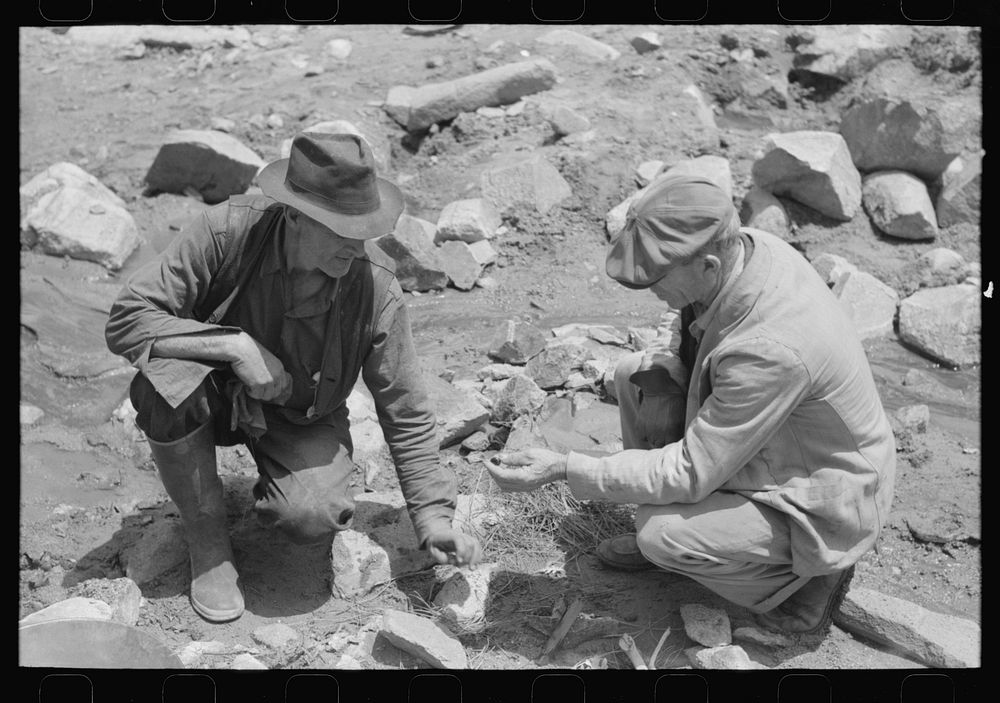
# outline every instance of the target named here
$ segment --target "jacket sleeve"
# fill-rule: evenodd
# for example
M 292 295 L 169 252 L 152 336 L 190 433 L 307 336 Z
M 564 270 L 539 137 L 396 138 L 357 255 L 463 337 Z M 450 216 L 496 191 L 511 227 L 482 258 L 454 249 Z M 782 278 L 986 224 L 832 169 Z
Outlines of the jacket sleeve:
M 774 341 L 758 338 L 740 343 L 737 349 L 720 350 L 712 370 L 712 391 L 686 430 L 683 438 L 662 448 L 649 450 L 628 450 L 603 458 L 595 458 L 571 452 L 568 459 L 567 476 L 571 490 L 577 499 L 602 499 L 620 503 L 659 504 L 698 502 L 720 487 L 743 467 L 767 443 L 809 392 L 810 380 L 806 367 L 790 349 Z
M 194 312 L 204 301 L 214 276 L 223 260 L 228 239 L 226 228 L 227 204 L 223 203 L 204 212 L 171 242 L 162 255 L 139 268 L 127 281 L 111 309 L 105 331 L 106 342 L 111 351 L 128 359 L 136 369 L 147 377 L 160 395 L 175 407 L 195 389 L 209 372 L 220 367 L 221 363 L 179 359 L 149 358 L 151 347 L 158 337 L 184 335 L 219 329 L 235 330 L 236 328 L 207 324 L 195 319 Z
M 409 319 L 398 283 L 394 280 L 388 296 L 388 300 L 377 321 L 373 345 L 363 364 L 363 378 L 373 397 L 380 424 L 395 465 L 400 484 L 419 543 L 422 548 L 427 537 L 436 531 L 451 529 L 456 503 L 456 482 L 453 473 L 441 465 L 434 412 L 424 384 L 412 337 Z

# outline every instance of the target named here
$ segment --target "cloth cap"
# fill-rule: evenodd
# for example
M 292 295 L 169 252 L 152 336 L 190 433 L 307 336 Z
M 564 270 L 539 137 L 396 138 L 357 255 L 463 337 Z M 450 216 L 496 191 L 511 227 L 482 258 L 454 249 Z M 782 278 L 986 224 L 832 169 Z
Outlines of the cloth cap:
M 705 177 L 688 175 L 677 175 L 664 178 L 653 183 L 645 193 L 630 205 L 624 227 L 614 238 L 606 258 L 606 271 L 609 277 L 630 288 L 647 288 L 664 276 L 671 265 L 693 254 L 710 241 L 715 234 L 729 225 L 736 216 L 736 211 L 731 199 L 721 188 Z
M 300 133 L 292 141 L 289 158 L 276 161 L 268 165 L 258 174 L 257 181 L 262 191 L 271 198 L 294 208 L 331 229 L 340 236 L 355 239 L 369 239 L 392 232 L 404 206 L 403 194 L 395 184 L 376 176 L 373 155 L 364 138 L 351 134 Z

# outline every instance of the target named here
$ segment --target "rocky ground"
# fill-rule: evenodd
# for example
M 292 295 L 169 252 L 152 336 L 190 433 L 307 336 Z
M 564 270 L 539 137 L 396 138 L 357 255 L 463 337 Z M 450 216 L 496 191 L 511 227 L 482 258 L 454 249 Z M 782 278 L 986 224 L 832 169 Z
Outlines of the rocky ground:
M 979 268 L 978 185 L 981 69 L 977 30 L 926 27 L 875 36 L 874 48 L 788 26 L 585 26 L 572 38 L 543 26 L 469 25 L 429 35 L 388 26 L 218 28 L 184 35 L 128 29 L 110 33 L 20 30 L 20 149 L 21 231 L 21 422 L 19 618 L 70 599 L 93 616 L 127 622 L 160 641 L 190 667 L 410 669 L 430 665 L 479 669 L 633 667 L 618 638 L 628 633 L 646 661 L 660 643 L 655 667 L 859 669 L 959 665 L 978 633 L 981 593 L 979 328 Z M 257 526 L 250 513 L 254 464 L 241 448 L 220 450 L 235 551 L 246 590 L 248 612 L 234 624 L 208 625 L 187 605 L 185 551 L 175 511 L 159 485 L 147 448 L 131 424 L 127 390 L 132 370 L 103 347 L 103 327 L 109 305 L 127 274 L 159 252 L 213 197 L 205 185 L 149 187 L 150 169 L 175 129 L 228 133 L 250 156 L 228 143 L 227 179 L 251 191 L 256 165 L 280 157 L 284 141 L 303 128 L 334 120 L 348 121 L 369 139 L 386 171 L 407 193 L 408 234 L 396 233 L 418 348 L 440 409 L 444 461 L 459 477 L 466 526 L 481 536 L 489 569 L 458 576 L 394 549 L 409 527 L 392 494 L 398 489 L 361 395 L 353 399 L 358 492 L 369 489 L 348 551 L 290 546 Z M 746 223 L 776 231 L 811 260 L 854 316 L 898 435 L 897 495 L 878 549 L 858 563 L 855 608 L 910 622 L 914 635 L 894 649 L 864 638 L 845 620 L 823 642 L 755 642 L 749 615 L 688 581 L 659 573 L 620 575 L 599 568 L 591 550 L 594 536 L 627 525 L 628 513 L 576 502 L 556 490 L 535 500 L 497 494 L 482 465 L 500 447 L 536 443 L 602 452 L 621 446 L 603 377 L 614 357 L 645 344 L 661 322 L 662 305 L 648 294 L 627 291 L 603 276 L 603 254 L 614 209 L 668 167 L 703 169 L 729 187 Z M 522 100 L 450 104 L 393 87 L 441 83 L 537 59 Z M 853 119 L 863 136 L 882 123 L 901 135 L 904 113 L 935 141 L 926 149 L 845 142 Z M 543 659 L 545 641 L 568 608 L 582 613 L 560 646 Z M 100 247 L 59 233 L 88 229 L 96 217 Z M 533 366 L 509 355 L 518 345 L 542 352 Z M 879 149 L 910 158 L 905 167 L 879 162 Z M 819 195 L 795 189 L 805 173 L 817 178 Z M 822 132 L 822 148 L 800 141 L 805 130 Z M 871 591 L 905 601 L 880 604 L 860 597 Z M 32 179 L 63 161 L 80 168 L 49 170 L 49 185 Z M 357 562 L 374 554 L 379 568 L 360 569 Z M 707 636 L 697 628 L 702 620 L 722 627 Z

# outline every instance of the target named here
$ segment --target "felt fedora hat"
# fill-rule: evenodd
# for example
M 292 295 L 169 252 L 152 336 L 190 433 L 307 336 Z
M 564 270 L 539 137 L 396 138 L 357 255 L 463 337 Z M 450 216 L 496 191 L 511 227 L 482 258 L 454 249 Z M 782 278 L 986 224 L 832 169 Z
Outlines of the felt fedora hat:
M 376 176 L 373 154 L 363 137 L 352 134 L 304 133 L 294 136 L 288 158 L 272 162 L 258 174 L 257 181 L 264 194 L 299 211 L 326 226 L 342 237 L 354 239 L 370 239 L 392 232 L 404 205 L 403 195 L 397 186 L 386 180 Z

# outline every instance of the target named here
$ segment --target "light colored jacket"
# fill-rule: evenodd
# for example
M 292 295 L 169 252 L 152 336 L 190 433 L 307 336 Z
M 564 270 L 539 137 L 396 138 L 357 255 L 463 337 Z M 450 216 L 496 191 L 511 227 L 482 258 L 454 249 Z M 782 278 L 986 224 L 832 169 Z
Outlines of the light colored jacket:
M 795 573 L 806 576 L 828 573 L 852 565 L 876 540 L 890 509 L 895 473 L 895 442 L 865 354 L 852 323 L 820 277 L 802 255 L 779 238 L 759 230 L 743 228 L 755 246 L 745 269 L 723 298 L 701 339 L 689 382 L 684 438 L 657 450 L 628 450 L 600 459 L 571 452 L 568 461 L 568 482 L 575 497 L 644 504 L 696 503 L 715 491 L 733 491 L 788 515 Z

